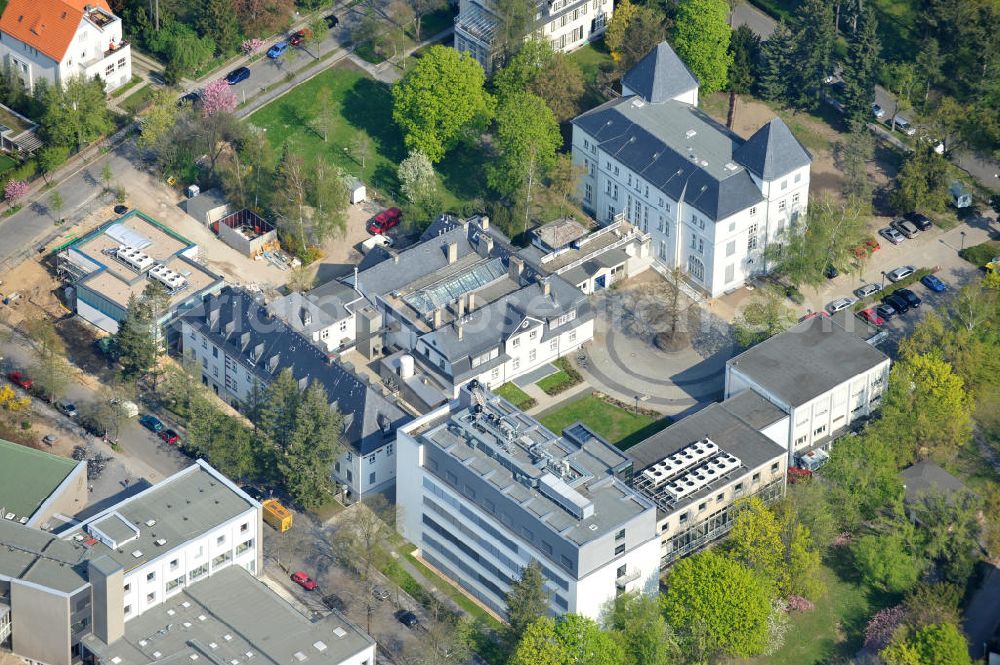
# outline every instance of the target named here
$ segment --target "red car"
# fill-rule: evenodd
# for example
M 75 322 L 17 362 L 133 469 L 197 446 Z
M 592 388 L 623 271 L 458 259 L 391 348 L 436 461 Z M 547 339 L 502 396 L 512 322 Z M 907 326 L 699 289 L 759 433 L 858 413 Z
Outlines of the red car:
M 309 28 L 305 28 L 296 32 L 289 40 L 292 46 L 299 46 L 312 36 L 312 32 Z
M 303 571 L 297 571 L 290 576 L 292 580 L 306 590 L 310 591 L 316 589 L 317 583 L 313 580 Z
M 857 312 L 857 316 L 868 323 L 877 326 L 882 326 L 886 324 L 885 319 L 876 312 L 874 307 L 864 309 Z
M 400 223 L 402 213 L 400 209 L 395 207 L 384 210 L 367 223 L 367 231 L 372 234 L 383 234 Z
M 33 380 L 20 371 L 13 371 L 7 374 L 8 380 L 26 391 L 31 389 L 33 385 Z
M 158 435 L 163 441 L 169 445 L 173 445 L 177 443 L 180 439 L 178 433 L 172 429 L 168 429 L 161 431 Z

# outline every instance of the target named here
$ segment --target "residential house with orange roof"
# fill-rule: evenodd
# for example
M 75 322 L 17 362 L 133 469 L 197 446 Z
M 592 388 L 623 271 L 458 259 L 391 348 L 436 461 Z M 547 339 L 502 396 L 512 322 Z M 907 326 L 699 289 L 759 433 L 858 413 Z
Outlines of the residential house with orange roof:
M 106 92 L 128 83 L 132 76 L 130 46 L 123 38 L 121 18 L 113 14 L 106 0 L 10 0 L 0 18 L 0 63 L 20 78 L 27 90 L 32 90 L 37 82 L 44 79 L 53 85 L 63 85 L 74 76 L 98 77 L 104 81 Z

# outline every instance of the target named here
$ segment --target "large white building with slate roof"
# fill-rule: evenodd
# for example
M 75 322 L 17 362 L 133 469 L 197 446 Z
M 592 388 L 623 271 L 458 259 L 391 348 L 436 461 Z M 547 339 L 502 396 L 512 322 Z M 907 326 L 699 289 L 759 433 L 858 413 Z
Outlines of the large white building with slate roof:
M 745 280 L 768 269 L 763 257 L 765 247 L 779 239 L 804 214 L 808 201 L 811 157 L 780 118 L 771 120 L 746 141 L 698 110 L 698 81 L 665 41 L 632 68 L 622 79 L 623 95 L 573 119 L 572 155 L 574 163 L 584 168 L 580 192 L 584 208 L 604 225 L 622 216 L 651 236 L 653 261 L 668 270 L 680 266 L 693 284 L 714 297 L 744 284 Z

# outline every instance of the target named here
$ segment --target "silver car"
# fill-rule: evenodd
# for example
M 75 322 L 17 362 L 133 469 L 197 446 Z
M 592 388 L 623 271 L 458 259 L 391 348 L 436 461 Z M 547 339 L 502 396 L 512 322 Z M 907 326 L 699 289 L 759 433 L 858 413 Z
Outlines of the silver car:
M 886 277 L 893 282 L 897 282 L 911 275 L 915 272 L 915 266 L 907 265 L 892 270 L 886 273 Z
M 905 241 L 905 236 L 892 227 L 887 227 L 880 230 L 878 233 L 887 240 L 893 244 L 897 245 Z
M 903 235 L 911 239 L 915 237 L 919 234 L 919 230 L 915 224 L 907 220 L 899 219 L 891 221 L 891 228 L 893 228 Z
M 832 314 L 846 309 L 853 305 L 856 301 L 856 299 L 849 297 L 843 297 L 845 298 L 840 298 L 831 302 L 827 306 L 827 310 Z
M 868 283 L 854 290 L 854 294 L 860 299 L 864 299 L 876 294 L 881 290 L 880 286 L 872 283 Z

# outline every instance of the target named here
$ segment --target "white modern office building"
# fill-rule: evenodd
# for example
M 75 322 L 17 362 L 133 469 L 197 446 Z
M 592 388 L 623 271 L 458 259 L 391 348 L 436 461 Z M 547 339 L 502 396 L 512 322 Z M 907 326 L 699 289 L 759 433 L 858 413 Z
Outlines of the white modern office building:
M 751 389 L 787 414 L 790 420 L 782 444 L 787 452 L 788 464 L 810 467 L 822 463 L 833 440 L 855 421 L 868 417 L 878 408 L 887 385 L 890 366 L 889 357 L 853 331 L 847 330 L 829 317 L 816 316 L 745 351 L 727 362 L 725 380 L 726 399 Z M 845 320 L 846 325 L 854 325 L 853 316 Z
M 623 76 L 623 95 L 573 119 L 572 153 L 574 163 L 583 169 L 580 193 L 584 208 L 601 224 L 612 223 L 619 215 L 651 236 L 653 261 L 668 270 L 680 266 L 692 283 L 713 297 L 741 286 L 748 278 L 767 271 L 763 252 L 797 222 L 807 208 L 811 157 L 780 118 L 773 119 L 745 141 L 698 109 L 698 81 L 665 41 Z
M 0 61 L 20 80 L 27 90 L 33 90 L 37 81 L 44 80 L 51 85 L 63 86 L 70 78 L 101 79 L 109 92 L 129 82 L 132 78 L 130 44 L 123 39 L 122 20 L 113 13 L 105 0 L 9 0 L 0 19 Z
M 604 33 L 613 13 L 613 0 L 546 0 L 537 2 L 533 29 L 526 38 L 547 39 L 556 51 L 569 52 L 597 38 Z M 459 13 L 455 20 L 455 48 L 461 52 L 466 52 L 483 66 L 488 74 L 499 66 L 497 37 L 502 28 L 496 10 L 496 3 L 488 0 L 459 0 Z
M 397 523 L 402 535 L 419 547 L 419 555 L 460 584 L 465 590 L 499 614 L 505 613 L 505 595 L 530 561 L 541 564 L 553 614 L 572 612 L 599 619 L 607 602 L 624 592 L 655 592 L 659 575 L 660 543 L 656 530 L 656 506 L 620 479 L 630 466 L 629 458 L 579 423 L 570 426 L 560 436 L 547 430 L 539 422 L 475 384 L 464 386 L 457 400 L 410 423 L 398 431 L 397 505 L 402 507 Z

